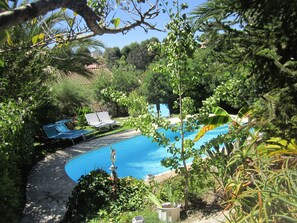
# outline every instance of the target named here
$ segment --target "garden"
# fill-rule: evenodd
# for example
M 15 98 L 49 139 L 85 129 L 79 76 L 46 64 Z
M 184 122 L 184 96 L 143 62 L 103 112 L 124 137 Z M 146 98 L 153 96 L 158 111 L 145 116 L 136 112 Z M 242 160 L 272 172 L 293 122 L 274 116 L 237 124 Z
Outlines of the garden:
M 131 222 L 135 216 L 142 216 L 146 222 L 159 222 L 157 211 L 162 209 L 162 202 L 168 202 L 179 209 L 181 221 L 187 221 L 195 211 L 210 209 L 216 212 L 225 211 L 225 222 L 297 222 L 297 133 L 296 129 L 297 123 L 297 4 L 296 0 L 269 1 L 259 0 L 246 1 L 210 0 L 196 7 L 189 13 L 185 13 L 189 5 L 178 1 L 102 1 L 77 1 L 71 5 L 68 1 L 59 0 L 55 3 L 38 0 L 26 7 L 26 2 L 0 0 L 0 138 L 0 222 L 20 222 L 26 201 L 26 180 L 30 169 L 47 155 L 71 146 L 70 142 L 54 143 L 45 136 L 42 126 L 67 118 L 72 118 L 71 129 L 88 129 L 93 131 L 91 137 L 97 137 L 131 129 L 135 129 L 167 149 L 171 156 L 163 159 L 160 164 L 176 172 L 177 176 L 161 182 L 152 181 L 146 182 L 131 177 L 113 178 L 106 171 L 99 169 L 81 177 L 69 198 L 63 222 Z M 167 35 L 165 39 L 153 38 L 129 44 L 121 49 L 117 47 L 108 48 L 94 36 L 127 32 L 137 26 L 147 29 L 159 29 L 149 20 L 157 18 L 161 12 L 171 18 L 166 27 Z M 121 120 L 121 126 L 106 132 L 90 127 L 85 118 L 85 114 L 107 110 L 115 120 Z M 228 133 L 220 135 L 199 147 L 194 144 L 210 131 L 224 125 L 228 125 Z M 171 113 L 179 121 L 172 126 L 169 120 L 151 112 L 153 103 L 159 111 L 161 104 L 167 104 Z M 179 133 L 173 142 L 157 129 L 161 128 Z M 125 17 L 115 17 L 117 9 L 140 18 L 124 21 Z M 210 205 L 202 199 L 207 194 L 212 194 L 214 198 Z M 184 134 L 195 131 L 194 140 L 187 139 Z M 100 69 L 92 70 L 86 67 L 95 63 Z M 92 50 L 102 51 L 100 56 L 92 56 Z M 191 166 L 186 165 L 189 159 L 193 160 Z M 82 84 L 82 77 L 87 83 Z

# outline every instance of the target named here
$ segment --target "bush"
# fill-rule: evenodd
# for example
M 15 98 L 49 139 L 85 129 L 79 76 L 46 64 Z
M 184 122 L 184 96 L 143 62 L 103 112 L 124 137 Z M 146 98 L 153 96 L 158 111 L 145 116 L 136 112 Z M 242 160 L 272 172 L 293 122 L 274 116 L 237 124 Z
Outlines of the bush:
M 92 112 L 92 109 L 88 107 L 79 107 L 76 111 L 77 114 L 76 115 L 77 125 L 82 127 L 87 125 L 88 124 L 86 119 L 85 116 L 87 114 Z
M 144 199 L 147 193 L 147 188 L 143 182 L 143 181 L 130 177 L 126 177 L 126 178 L 119 179 L 117 186 L 117 195 L 116 199 L 111 201 L 111 202 L 107 208 L 108 213 L 109 213 L 107 217 L 111 219 L 111 218 L 116 220 L 114 221 L 117 222 L 118 216 L 123 212 L 140 210 L 143 208 L 144 204 Z M 103 215 L 102 217 L 106 217 L 106 216 Z
M 87 175 L 80 178 L 78 184 L 74 189 L 67 205 L 68 209 L 63 222 L 85 222 L 87 219 L 98 218 L 102 220 L 101 222 L 107 219 L 117 222 L 121 217 L 121 213 L 126 212 L 140 210 L 143 208 L 143 201 L 147 191 L 146 187 L 142 181 L 130 177 L 119 179 L 117 180 L 116 189 L 116 197 L 114 197 L 113 187 L 113 183 L 108 174 L 102 170 L 96 170 L 91 172 Z
M 92 172 L 80 178 L 78 184 L 74 189 L 70 198 L 67 204 L 68 209 L 65 215 L 65 222 L 83 222 L 85 219 L 94 217 L 97 212 L 109 203 L 111 191 L 112 191 L 112 182 L 109 178 L 109 175 L 105 171 L 101 170 L 92 171 Z
M 116 220 L 114 222 L 113 220 L 115 219 L 110 219 L 107 217 L 103 219 L 93 219 L 89 222 L 92 223 L 108 223 L 112 222 L 123 223 L 131 223 L 133 218 L 136 216 L 142 216 L 145 220 L 146 223 L 161 223 L 161 222 L 158 218 L 158 216 L 156 210 L 152 210 L 148 208 L 146 208 L 141 210 L 135 211 L 123 212 L 118 215 Z
M 33 148 L 32 126 L 29 125 L 30 113 L 29 105 L 20 101 L 17 102 L 11 101 L 6 103 L 0 103 L 0 158 L 0 173 L 1 171 L 0 180 L 0 222 L 18 222 L 18 216 L 21 212 L 23 207 L 23 196 L 25 185 L 24 179 L 26 175 L 26 169 L 32 164 L 34 147 Z

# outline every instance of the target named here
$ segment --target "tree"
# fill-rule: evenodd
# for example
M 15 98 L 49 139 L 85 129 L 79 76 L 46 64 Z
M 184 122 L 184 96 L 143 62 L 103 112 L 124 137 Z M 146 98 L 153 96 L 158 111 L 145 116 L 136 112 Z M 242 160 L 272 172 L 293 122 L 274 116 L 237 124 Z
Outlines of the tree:
M 179 124 L 178 128 L 180 132 L 180 136 L 178 140 L 181 143 L 179 148 L 174 145 L 170 145 L 170 151 L 173 155 L 173 157 L 163 160 L 162 164 L 168 167 L 174 168 L 175 170 L 180 172 L 184 177 L 185 181 L 184 193 L 185 199 L 185 209 L 188 209 L 189 189 L 189 173 L 187 167 L 186 160 L 189 158 L 193 144 L 192 140 L 185 140 L 185 133 L 187 130 L 185 123 L 185 119 L 190 110 L 189 104 L 191 104 L 189 98 L 184 97 L 185 92 L 192 81 L 191 73 L 189 71 L 188 61 L 193 55 L 197 46 L 194 36 L 194 32 L 192 31 L 185 14 L 181 14 L 180 10 L 187 7 L 187 5 L 180 5 L 181 9 L 178 6 L 177 14 L 172 18 L 168 26 L 169 32 L 162 45 L 161 51 L 166 59 L 166 65 L 159 68 L 170 75 L 170 83 L 174 93 L 178 95 L 177 103 L 179 108 Z
M 158 107 L 160 103 L 164 103 L 172 105 L 174 100 L 176 97 L 176 95 L 173 95 L 172 89 L 170 85 L 169 78 L 170 77 L 166 74 L 153 71 L 153 68 L 158 65 L 154 64 L 151 64 L 150 68 L 146 71 L 142 87 L 142 92 L 146 99 L 150 104 L 156 104 Z
M 194 11 L 194 18 L 197 29 L 204 32 L 206 37 L 205 46 L 216 49 L 218 61 L 223 61 L 234 66 L 241 64 L 245 69 L 246 74 L 241 77 L 243 81 L 237 82 L 237 89 L 245 92 L 247 88 L 251 90 L 251 96 L 245 94 L 252 108 L 249 112 L 249 122 L 245 123 L 245 132 L 243 127 L 237 124 L 229 127 L 230 130 L 236 130 L 231 136 L 231 147 L 222 148 L 222 142 L 226 143 L 226 138 L 217 139 L 215 151 L 213 141 L 206 150 L 211 151 L 210 158 L 214 160 L 213 164 L 219 164 L 223 156 L 228 153 L 224 165 L 216 168 L 216 172 L 222 172 L 228 179 L 223 191 L 229 196 L 228 201 L 231 209 L 229 221 L 233 222 L 244 221 L 248 222 L 257 221 L 267 222 L 272 221 L 281 222 L 296 221 L 296 215 L 291 215 L 292 205 L 296 203 L 295 190 L 290 190 L 292 184 L 296 184 L 296 178 L 293 174 L 296 170 L 296 141 L 297 113 L 296 104 L 297 98 L 296 85 L 297 81 L 296 62 L 297 55 L 296 50 L 296 37 L 297 1 L 293 0 L 276 1 L 254 0 L 249 1 L 241 0 L 232 1 L 224 0 L 220 1 L 210 0 L 202 7 Z M 221 113 L 218 117 L 213 116 L 209 118 L 209 126 L 201 130 L 206 131 L 210 126 L 215 127 L 218 121 L 222 121 L 226 116 Z M 225 94 L 228 87 L 228 81 L 221 92 L 217 91 L 219 95 Z M 225 153 L 226 149 L 230 151 L 235 146 L 236 151 Z M 212 96 L 208 102 L 217 98 Z M 233 143 L 239 139 L 241 143 Z
M 65 28 L 63 33 L 58 36 L 54 33 L 50 33 L 45 29 L 43 33 L 46 36 L 43 38 L 44 44 L 48 44 L 51 42 L 62 42 L 75 39 L 88 38 L 97 35 L 102 35 L 106 33 L 124 33 L 138 26 L 142 27 L 146 31 L 149 29 L 156 29 L 154 25 L 150 24 L 148 21 L 155 18 L 159 13 L 158 0 L 153 4 L 148 1 L 131 0 L 127 1 L 123 1 L 119 0 L 106 2 L 105 0 L 95 1 L 76 0 L 78 1 L 62 0 L 51 1 L 45 0 L 40 0 L 17 7 L 16 1 L 11 1 L 15 4 L 7 4 L 6 0 L 1 0 L 0 9 L 2 11 L 0 14 L 0 31 L 1 35 L 6 35 L 8 40 L 10 36 L 6 29 L 25 22 L 43 16 L 43 19 L 51 15 L 49 14 L 58 9 L 62 9 L 62 12 L 66 14 L 71 11 L 73 12 L 73 16 L 65 16 Z M 126 21 L 122 20 L 117 15 L 122 13 L 129 14 L 131 19 Z M 9 5 L 13 5 L 10 9 Z
M 1 94 L 0 101 L 5 101 L 5 99 L 16 99 L 20 97 L 24 100 L 32 97 L 39 102 L 45 96 L 45 92 L 48 86 L 43 83 L 47 82 L 49 85 L 50 80 L 58 75 L 66 75 L 70 72 L 75 72 L 84 75 L 90 75 L 90 72 L 86 69 L 85 65 L 96 60 L 86 51 L 81 51 L 80 48 L 85 48 L 91 47 L 98 48 L 104 46 L 101 42 L 90 39 L 86 39 L 79 41 L 73 41 L 60 47 L 50 48 L 43 45 L 37 45 L 33 48 L 30 46 L 35 39 L 40 37 L 41 30 L 45 27 L 53 33 L 60 34 L 60 29 L 56 29 L 57 24 L 61 22 L 62 14 L 58 12 L 51 17 L 42 20 L 36 19 L 34 22 L 17 25 L 10 29 L 11 41 L 14 43 L 15 49 L 10 49 L 9 43 L 3 43 L 0 45 L 0 49 L 3 49 L 1 56 L 4 63 L 2 67 L 0 66 L 2 86 L 0 89 Z
M 295 129 L 297 124 L 296 119 L 297 110 L 295 105 L 297 100 L 297 91 L 295 85 L 297 81 L 296 69 L 297 47 L 297 35 L 295 31 L 297 27 L 296 21 L 297 17 L 297 0 L 274 1 L 273 3 L 263 0 L 241 1 L 242 0 L 232 1 L 225 0 L 223 1 L 212 0 L 199 9 L 197 8 L 193 13 L 195 23 L 197 30 L 204 32 L 207 40 L 206 46 L 210 45 L 216 49 L 222 59 L 226 61 L 232 61 L 233 64 L 240 63 L 249 68 L 250 72 L 246 77 L 245 83 L 249 83 L 253 89 L 252 96 L 255 100 L 248 100 L 253 102 L 257 100 L 262 105 L 257 107 L 260 112 L 260 116 L 270 120 L 273 125 L 268 128 L 274 133 L 280 134 L 287 138 L 297 138 Z
M 55 77 L 59 71 L 64 75 L 70 71 L 80 72 L 86 75 L 85 62 L 91 59 L 90 55 L 85 52 L 80 52 L 79 47 L 85 48 L 93 43 L 95 47 L 103 44 L 86 39 L 79 41 L 73 41 L 60 47 L 52 49 L 44 45 L 37 44 L 31 48 L 32 44 L 40 38 L 40 30 L 45 27 L 58 35 L 60 30 L 55 29 L 56 22 L 60 22 L 58 14 L 40 21 L 37 19 L 29 23 L 24 23 L 14 26 L 9 30 L 10 40 L 13 44 L 12 48 L 9 42 L 0 42 L 1 53 L 0 57 L 4 62 L 0 68 L 0 117 L 1 132 L 0 135 L 0 156 L 1 184 L 0 193 L 1 205 L 0 222 L 19 222 L 24 203 L 27 173 L 34 163 L 36 156 L 36 148 L 34 148 L 34 143 L 36 136 L 40 136 L 39 131 L 42 124 L 49 123 L 49 114 L 60 111 L 54 107 L 49 86 L 51 80 Z M 55 115 L 50 121 L 55 121 L 59 117 Z
M 135 68 L 130 65 L 124 64 L 120 64 L 120 66 L 112 68 L 112 73 L 102 73 L 102 74 L 95 84 L 95 95 L 96 99 L 104 105 L 108 105 L 107 107 L 112 115 L 117 117 L 120 116 L 127 116 L 127 107 L 121 105 L 118 101 L 114 100 L 112 94 L 105 94 L 101 92 L 105 90 L 109 92 L 120 91 L 128 95 L 139 87 L 139 78 L 138 72 Z
M 155 56 L 159 53 L 155 50 L 156 51 L 149 51 L 149 45 L 153 43 L 157 43 L 159 42 L 158 39 L 154 38 L 151 38 L 151 39 L 143 41 L 139 44 L 138 43 L 134 43 L 130 44 L 130 48 L 129 52 L 128 49 L 123 49 L 124 53 L 128 53 L 126 57 L 127 64 L 128 63 L 134 65 L 137 69 L 142 70 L 143 70 L 147 69 L 148 65 L 155 59 Z
M 117 59 L 118 61 L 121 57 L 121 52 L 119 48 L 120 47 L 114 47 L 112 48 L 106 48 L 104 53 L 103 56 L 105 58 L 107 66 L 111 69 L 111 68 L 117 64 Z

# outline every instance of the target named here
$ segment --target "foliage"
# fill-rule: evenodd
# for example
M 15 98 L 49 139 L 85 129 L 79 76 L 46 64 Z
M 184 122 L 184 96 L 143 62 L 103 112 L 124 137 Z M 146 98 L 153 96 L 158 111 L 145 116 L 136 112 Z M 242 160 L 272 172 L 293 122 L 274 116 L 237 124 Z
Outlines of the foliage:
M 60 112 L 60 114 L 62 114 L 67 117 L 71 117 L 76 115 L 76 112 L 77 108 L 87 105 L 91 98 L 90 97 L 91 94 L 89 89 L 84 86 L 80 85 L 79 85 L 73 81 L 72 81 L 65 79 L 61 82 L 59 82 L 54 85 L 52 89 L 52 97 Z
M 169 82 L 174 94 L 178 95 L 177 103 L 180 110 L 179 123 L 175 125 L 170 125 L 169 122 L 161 118 L 156 117 L 149 113 L 147 104 L 139 113 L 138 117 L 130 117 L 126 123 L 127 124 L 140 130 L 142 134 L 152 138 L 152 141 L 158 142 L 161 145 L 168 146 L 168 150 L 173 156 L 166 158 L 162 161 L 162 165 L 174 169 L 185 177 L 184 197 L 186 202 L 185 208 L 187 208 L 189 181 L 188 170 L 186 164 L 186 160 L 190 158 L 193 154 L 193 140 L 184 140 L 184 132 L 193 130 L 193 126 L 197 126 L 189 121 L 186 125 L 184 120 L 186 116 L 192 109 L 193 104 L 191 99 L 187 97 L 184 97 L 184 93 L 193 80 L 188 70 L 188 61 L 194 53 L 196 44 L 193 33 L 187 21 L 185 13 L 181 15 L 178 8 L 178 13 L 168 26 L 170 30 L 169 34 L 164 43 L 160 45 L 156 45 L 166 60 L 166 61 L 157 67 L 155 72 L 169 77 Z M 138 107 L 137 102 L 130 100 L 126 94 L 115 89 L 105 90 L 105 95 L 111 96 L 112 100 L 134 109 Z M 169 129 L 174 132 L 180 132 L 180 136 L 175 138 L 175 142 L 170 144 L 169 139 L 165 137 L 164 133 L 157 130 L 159 128 Z
M 200 149 L 200 153 L 205 153 L 209 156 L 206 160 L 209 172 L 213 175 L 216 180 L 218 185 L 217 192 L 231 209 L 229 222 L 267 222 L 271 221 L 284 222 L 290 221 L 294 222 L 297 218 L 296 213 L 295 197 L 296 189 L 296 182 L 294 174 L 296 170 L 296 157 L 288 157 L 295 154 L 296 146 L 293 140 L 288 141 L 278 138 L 272 138 L 266 141 L 264 136 L 260 133 L 257 121 L 255 127 L 252 120 L 244 125 L 242 125 L 238 122 L 232 125 L 228 134 L 224 136 L 220 136 L 212 140 Z M 215 113 L 215 116 L 210 116 L 208 124 L 220 123 L 220 119 L 217 119 L 217 114 L 223 114 L 227 115 L 226 112 Z M 242 112 L 237 116 L 241 117 L 246 112 Z
M 13 1 L 9 4 L 5 1 L 1 1 L 0 7 L 3 12 L 0 16 L 0 32 L 1 40 L 7 40 L 11 45 L 13 44 L 8 37 L 10 33 L 5 30 L 24 22 L 28 21 L 34 23 L 38 18 L 42 18 L 43 20 L 55 18 L 55 12 L 60 10 L 64 19 L 59 25 L 60 33 L 51 32 L 47 26 L 43 27 L 44 32 L 32 39 L 33 44 L 29 48 L 34 47 L 36 44 L 41 45 L 66 44 L 73 40 L 80 40 L 107 33 L 111 34 L 118 33 L 125 33 L 134 28 L 140 26 L 146 31 L 149 29 L 156 29 L 154 25 L 149 22 L 158 16 L 159 12 L 158 1 L 152 4 L 148 1 L 143 0 L 135 2 L 131 0 L 127 1 L 122 1 L 118 0 L 110 2 L 102 1 L 78 1 L 71 3 L 60 0 L 54 2 L 46 2 L 40 1 L 32 2 L 22 1 L 21 3 Z M 27 3 L 27 8 L 22 6 Z M 23 16 L 18 16 L 20 14 Z M 43 15 L 48 14 L 48 16 Z
M 161 222 L 158 218 L 156 211 L 149 208 L 150 207 L 145 207 L 145 208 L 140 210 L 134 211 L 124 212 L 120 213 L 116 221 L 118 223 L 131 223 L 133 218 L 137 216 L 142 216 L 145 220 L 145 222 L 150 223 L 161 223 Z M 91 220 L 90 223 L 110 223 L 110 219 L 107 217 L 103 219 L 96 219 L 96 218 Z
M 296 168 L 289 168 L 288 164 L 291 158 L 286 158 L 280 170 L 276 171 L 272 169 L 266 164 L 263 162 L 271 162 L 271 160 L 264 160 L 252 169 L 243 169 L 242 172 L 246 175 L 251 173 L 257 176 L 253 179 L 252 184 L 247 187 L 244 191 L 235 198 L 232 202 L 235 212 L 230 217 L 230 222 L 296 222 L 297 216 L 296 207 L 297 200 L 296 195 L 297 191 L 296 184 Z
M 156 64 L 151 64 L 150 69 L 148 69 L 146 73 L 144 75 L 144 79 L 143 83 L 141 87 L 142 93 L 146 98 L 149 103 L 158 105 L 161 103 L 172 104 L 172 102 L 175 98 L 173 97 L 175 97 L 172 92 L 172 89 L 170 85 L 169 76 L 166 74 L 153 71 L 154 66 L 155 67 L 159 65 Z
M 182 191 L 183 185 L 183 181 L 171 182 L 173 181 L 166 181 L 162 186 L 160 192 L 159 191 L 161 200 L 165 201 L 169 201 L 171 204 L 175 206 L 179 205 L 184 198 L 183 189 Z
M 117 222 L 123 217 L 121 213 L 140 210 L 143 208 L 143 200 L 147 193 L 147 189 L 143 182 L 129 177 L 116 180 L 116 199 L 113 198 L 114 191 L 113 190 L 113 182 L 105 171 L 101 170 L 97 170 L 91 172 L 87 175 L 80 178 L 78 184 L 73 191 L 67 205 L 68 209 L 65 218 L 65 222 L 81 222 L 93 218 L 97 218 L 103 220 L 108 219 Z
M 141 43 L 134 42 L 128 45 L 124 46 L 121 50 L 117 47 L 110 48 L 106 48 L 105 53 L 104 51 L 103 57 L 105 58 L 107 66 L 111 69 L 114 68 L 118 68 L 121 66 L 123 62 L 126 64 L 130 65 L 136 69 L 138 70 L 142 70 L 142 71 L 146 70 L 151 63 L 159 56 L 159 53 L 157 49 L 153 50 L 149 49 L 150 44 L 158 43 L 159 41 L 157 38 L 153 37 L 153 38 L 140 42 Z
M 263 129 L 269 136 L 273 137 L 278 136 L 289 140 L 297 137 L 296 133 L 297 123 L 297 113 L 295 104 L 292 104 L 292 100 L 296 100 L 293 97 L 290 92 L 294 89 L 288 88 L 283 89 L 275 89 L 270 92 L 266 94 L 259 100 L 254 105 L 255 114 L 254 117 L 257 118 L 259 124 L 261 123 Z
M 91 47 L 95 49 L 105 47 L 101 42 L 91 39 L 86 39 L 81 41 L 72 41 L 72 42 L 59 47 L 56 47 L 46 52 L 47 54 L 48 62 L 52 69 L 55 69 L 50 73 L 54 73 L 55 76 L 59 72 L 63 72 L 64 75 L 68 75 L 70 72 L 74 72 L 80 75 L 86 76 L 87 77 L 91 77 L 92 73 L 85 66 L 93 63 L 97 63 L 96 59 L 92 57 L 88 49 Z
M 23 202 L 24 185 L 23 178 L 26 178 L 27 170 L 28 166 L 30 166 L 32 162 L 34 153 L 33 140 L 32 136 L 33 134 L 30 122 L 34 102 L 15 101 L 11 100 L 5 103 L 1 101 L 0 106 L 0 143 L 0 168 L 1 172 L 0 181 L 0 197 L 1 201 L 0 208 L 0 222 L 18 222 L 19 218 L 18 214 L 23 210 Z
M 79 63 L 75 63 L 75 59 L 78 60 L 83 58 L 82 54 L 78 49 L 79 56 L 73 49 L 78 46 L 77 42 L 64 47 L 63 49 L 48 49 L 42 44 L 44 35 L 42 31 L 46 27 L 48 33 L 52 32 L 57 34 L 56 24 L 60 21 L 59 15 L 55 14 L 51 17 L 41 18 L 15 26 L 7 31 L 9 35 L 9 41 L 1 42 L 0 47 L 1 58 L 4 62 L 0 68 L 1 75 L 0 80 L 1 84 L 0 89 L 1 137 L 0 144 L 1 162 L 0 166 L 1 172 L 1 211 L 1 222 L 18 222 L 21 215 L 24 203 L 27 174 L 32 163 L 36 161 L 33 142 L 43 133 L 40 127 L 42 124 L 50 122 L 57 118 L 58 109 L 53 104 L 48 85 L 47 85 L 54 76 L 52 71 L 62 67 L 66 73 L 67 67 L 77 71 L 77 67 L 82 66 L 83 60 Z M 81 41 L 83 47 L 92 41 Z M 71 62 L 71 67 L 67 64 L 62 65 L 63 61 L 67 63 Z M 71 56 L 71 60 L 68 60 L 67 56 Z
M 204 193 L 215 189 L 215 184 L 211 174 L 211 167 L 208 162 L 208 161 L 196 155 L 191 166 L 190 173 L 190 179 L 189 190 L 190 196 L 195 197 L 203 195 Z
M 5 60 L 5 66 L 0 68 L 1 75 L 0 79 L 2 84 L 0 88 L 0 101 L 4 101 L 9 98 L 17 100 L 19 98 L 23 98 L 23 99 L 32 97 L 36 100 L 40 100 L 45 94 L 46 87 L 43 84 L 47 78 L 47 74 L 42 70 L 46 68 L 44 62 L 46 60 L 43 54 L 35 50 L 30 51 L 32 52 L 23 52 L 19 54 L 16 54 L 12 52 L 7 52 L 2 55 Z
M 65 215 L 65 222 L 81 222 L 89 218 L 94 217 L 99 210 L 105 208 L 108 204 L 110 200 L 110 195 L 112 188 L 112 182 L 109 178 L 109 175 L 105 171 L 101 170 L 92 171 L 92 172 L 80 178 L 78 184 L 74 189 L 70 198 L 67 204 L 67 211 Z
M 104 52 L 103 57 L 105 58 L 107 66 L 109 67 L 107 68 L 111 68 L 115 66 L 116 65 L 116 61 L 120 59 L 121 57 L 121 53 L 119 47 L 115 47 L 111 48 L 106 48 Z
M 124 93 L 129 94 L 139 87 L 139 81 L 138 72 L 130 65 L 122 64 L 121 66 L 112 70 L 112 74 L 107 73 L 102 75 L 95 83 L 95 95 L 96 99 L 102 103 L 103 105 L 107 105 L 108 109 L 112 116 L 116 117 L 123 116 L 127 116 L 127 109 L 114 100 L 111 94 L 112 91 L 121 91 Z
M 154 194 L 152 192 L 148 193 L 148 194 L 147 198 L 159 208 L 163 207 L 162 206 L 161 200 Z
M 126 105 L 128 108 L 129 115 L 133 117 L 136 117 L 142 114 L 146 113 L 147 109 L 147 105 L 146 101 L 143 97 L 139 95 L 137 91 L 134 91 L 130 93 L 127 99 L 128 102 L 131 101 L 133 101 L 134 106 L 129 106 L 130 104 L 131 103 L 127 103 Z
M 291 155 L 296 156 L 297 154 L 297 146 L 296 141 L 295 139 L 291 139 L 290 141 L 283 139 L 279 137 L 273 137 L 266 141 L 267 145 L 265 147 L 263 151 L 263 153 L 267 153 L 265 155 L 273 156 L 282 155 Z
M 233 65 L 242 64 L 248 68 L 248 75 L 246 75 L 242 83 L 250 89 L 251 95 L 245 94 L 247 101 L 253 103 L 258 99 L 260 106 L 256 107 L 259 111 L 259 115 L 264 116 L 274 113 L 274 119 L 271 119 L 270 125 L 263 128 L 272 135 L 274 130 L 282 129 L 279 132 L 283 131 L 282 136 L 286 138 L 296 138 L 296 131 L 292 131 L 296 126 L 296 86 L 296 31 L 296 5 L 296 1 L 292 1 L 288 0 L 270 4 L 266 1 L 258 0 L 253 0 L 248 4 L 244 1 L 219 1 L 213 0 L 193 12 L 194 20 L 197 30 L 203 31 L 204 39 L 207 47 L 211 47 L 217 50 L 218 57 L 227 63 L 231 61 Z
M 118 180 L 117 189 L 117 195 L 116 199 L 109 203 L 108 207 L 104 210 L 100 210 L 98 213 L 98 217 L 107 219 L 117 222 L 121 219 L 121 213 L 126 212 L 133 211 L 142 210 L 144 206 L 144 199 L 147 193 L 147 188 L 143 181 L 138 180 L 131 177 L 126 177 L 128 178 L 123 178 Z
M 177 137 L 176 141 L 181 144 L 179 146 L 175 143 L 170 144 L 168 149 L 172 156 L 162 160 L 162 165 L 172 168 L 179 172 L 184 176 L 185 182 L 184 192 L 185 206 L 186 210 L 188 207 L 189 173 L 186 164 L 186 160 L 190 158 L 192 154 L 194 144 L 192 140 L 185 140 L 184 137 L 185 131 L 189 130 L 185 126 L 184 120 L 188 111 L 185 109 L 188 103 L 183 104 L 184 100 L 184 94 L 190 84 L 194 81 L 192 76 L 190 74 L 188 65 L 189 59 L 193 56 L 196 46 L 195 38 L 187 19 L 186 14 L 181 13 L 182 9 L 186 8 L 186 5 L 177 6 L 177 13 L 172 15 L 171 20 L 167 27 L 169 30 L 168 34 L 160 48 L 161 53 L 165 58 L 167 65 L 162 64 L 156 69 L 159 72 L 168 74 L 173 93 L 178 95 L 177 103 L 180 110 L 179 115 L 180 120 L 175 129 L 175 131 L 180 131 L 180 137 Z M 166 144 L 166 140 L 162 142 L 162 136 L 160 141 L 162 144 Z
M 233 60 L 228 61 L 221 59 L 221 54 L 211 45 L 204 46 L 203 41 L 195 51 L 193 58 L 189 62 L 189 72 L 191 72 L 192 78 L 192 83 L 188 88 L 185 94 L 193 99 L 197 108 L 202 106 L 202 101 L 211 96 L 217 98 L 217 105 L 222 107 L 229 112 L 233 109 L 239 108 L 245 106 L 249 103 L 249 98 L 252 98 L 253 94 L 252 85 L 244 81 L 249 69 L 248 65 L 240 63 L 232 64 Z M 240 88 L 244 84 L 246 88 Z M 241 85 L 237 85 L 239 81 Z
M 200 139 L 207 131 L 223 124 L 229 123 L 229 131 L 226 135 L 219 136 L 209 141 L 206 145 L 202 146 L 199 152 L 201 154 L 207 155 L 208 157 L 207 161 L 208 165 L 213 167 L 210 171 L 219 186 L 219 190 L 221 191 L 222 198 L 227 199 L 240 193 L 244 185 L 249 184 L 250 180 L 250 176 L 246 178 L 242 176 L 238 177 L 237 173 L 239 173 L 242 168 L 244 169 L 249 167 L 254 163 L 250 161 L 255 159 L 255 152 L 260 142 L 259 131 L 256 127 L 252 125 L 252 122 L 242 122 L 242 118 L 251 113 L 252 112 L 245 109 L 241 109 L 236 119 L 232 118 L 227 112 L 220 108 L 214 108 L 214 114 L 204 121 L 204 124 L 196 136 L 195 140 Z
M 87 121 L 85 117 L 85 115 L 92 112 L 91 108 L 87 107 L 79 107 L 76 111 L 76 117 L 77 125 L 82 127 L 87 125 Z
M 141 70 L 145 70 L 148 66 L 151 62 L 152 63 L 155 58 L 155 57 L 159 56 L 157 54 L 157 50 L 151 51 L 149 49 L 149 45 L 152 44 L 160 42 L 157 40 L 159 39 L 153 38 L 150 39 L 145 41 L 143 41 L 139 44 L 136 43 L 132 45 L 133 44 L 128 45 L 127 47 L 132 46 L 129 51 L 127 48 L 125 50 L 126 53 L 128 50 L 129 54 L 128 52 L 126 56 L 126 61 L 127 63 L 135 66 L 137 70 L 138 69 Z

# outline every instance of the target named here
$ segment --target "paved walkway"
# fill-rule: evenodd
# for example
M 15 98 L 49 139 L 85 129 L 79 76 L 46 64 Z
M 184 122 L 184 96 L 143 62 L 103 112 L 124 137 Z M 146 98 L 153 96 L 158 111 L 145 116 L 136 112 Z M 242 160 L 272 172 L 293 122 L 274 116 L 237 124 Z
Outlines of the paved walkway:
M 129 138 L 137 134 L 137 131 L 128 131 L 126 132 L 120 133 L 79 143 L 70 147 L 47 156 L 45 159 L 36 164 L 32 169 L 28 177 L 27 184 L 27 189 L 26 193 L 27 197 L 27 201 L 23 212 L 24 216 L 20 223 L 37 223 L 60 222 L 66 211 L 66 203 L 73 189 L 76 184 L 68 177 L 64 169 L 65 165 L 69 159 L 76 156 L 99 147 L 109 145 L 117 142 L 121 140 Z

